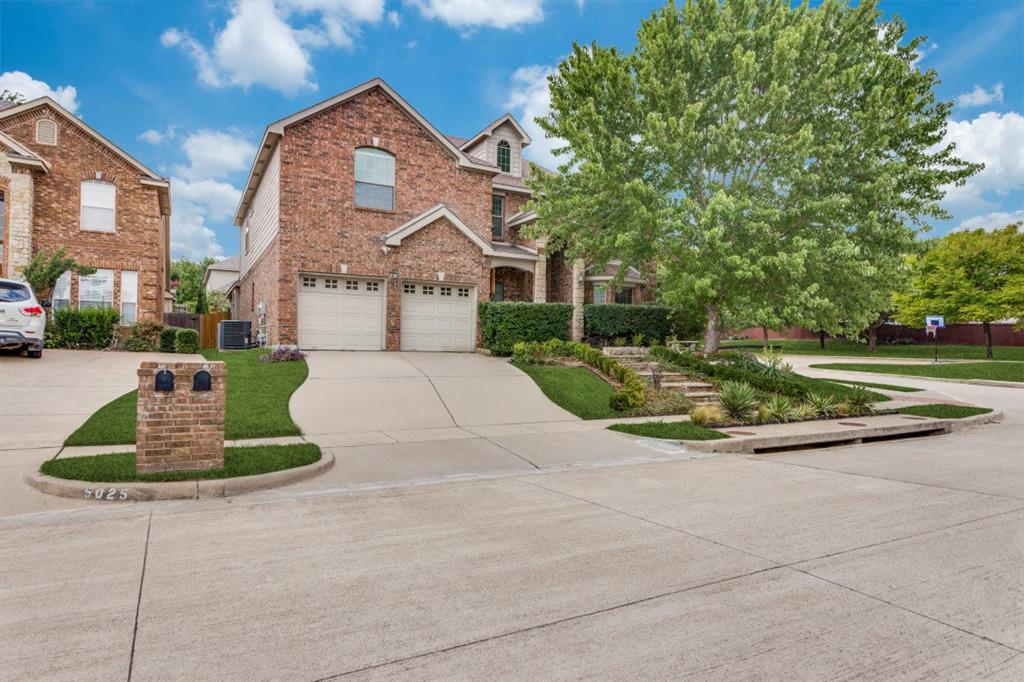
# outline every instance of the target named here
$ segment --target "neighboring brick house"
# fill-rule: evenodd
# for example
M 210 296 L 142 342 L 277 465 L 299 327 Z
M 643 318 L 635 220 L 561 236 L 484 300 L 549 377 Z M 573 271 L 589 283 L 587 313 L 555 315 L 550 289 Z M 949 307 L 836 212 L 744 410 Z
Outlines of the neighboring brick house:
M 262 342 L 307 348 L 380 350 L 474 350 L 477 341 L 476 302 L 489 300 L 568 301 L 584 294 L 585 282 L 593 277 L 556 254 L 550 259 L 540 244 L 520 234 L 537 216 L 522 210 L 532 193 L 524 182 L 531 170 L 520 153 L 532 140 L 511 115 L 504 115 L 469 139 L 444 136 L 381 79 L 375 79 L 269 125 L 265 133 L 235 216 L 235 224 L 241 228 L 239 278 L 232 300 L 238 318 L 252 320 Z
M 85 277 L 64 273 L 53 293 L 53 307 L 110 307 L 120 310 L 123 325 L 139 320 L 161 320 L 168 296 L 170 195 L 168 181 L 141 164 L 50 98 L 44 97 L 20 104 L 3 103 L 0 120 L 0 276 L 17 277 L 39 251 L 51 253 L 63 247 L 78 263 L 98 269 L 95 274 Z

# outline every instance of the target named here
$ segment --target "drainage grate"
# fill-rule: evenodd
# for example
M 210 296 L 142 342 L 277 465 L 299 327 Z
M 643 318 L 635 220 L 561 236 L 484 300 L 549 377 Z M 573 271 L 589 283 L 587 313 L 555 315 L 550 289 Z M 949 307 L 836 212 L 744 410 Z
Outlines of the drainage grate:
M 938 426 L 934 428 L 917 431 L 850 438 L 840 438 L 807 443 L 766 447 L 753 449 L 753 454 L 769 454 L 783 452 L 818 449 L 884 441 L 909 439 L 948 433 L 949 429 L 945 426 Z

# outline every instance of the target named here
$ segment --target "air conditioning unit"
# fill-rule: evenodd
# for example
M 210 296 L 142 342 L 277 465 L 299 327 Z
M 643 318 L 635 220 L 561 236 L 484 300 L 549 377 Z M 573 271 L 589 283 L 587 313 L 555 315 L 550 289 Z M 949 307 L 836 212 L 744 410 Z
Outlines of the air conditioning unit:
M 217 338 L 217 343 L 218 349 L 225 350 L 241 350 L 251 347 L 251 331 L 252 325 L 251 321 L 243 320 L 223 320 L 218 323 Z

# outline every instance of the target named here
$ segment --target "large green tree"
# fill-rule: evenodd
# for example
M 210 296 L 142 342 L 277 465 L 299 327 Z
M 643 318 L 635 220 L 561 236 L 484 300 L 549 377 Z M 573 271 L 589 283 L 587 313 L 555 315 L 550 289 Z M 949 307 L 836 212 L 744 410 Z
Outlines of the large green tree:
M 196 312 L 196 306 L 199 301 L 200 293 L 203 289 L 203 277 L 208 266 L 216 261 L 216 259 L 208 257 L 196 262 L 184 258 L 173 261 L 171 268 L 171 279 L 177 282 L 175 293 L 175 299 L 177 303 L 187 306 L 189 311 Z
M 898 311 L 896 319 L 907 326 L 922 327 L 926 315 L 943 315 L 948 323 L 982 322 L 985 335 L 988 359 L 993 357 L 991 322 L 1014 318 L 1024 321 L 1024 234 L 1020 230 L 1020 222 L 994 231 L 979 230 L 956 232 L 936 241 L 923 256 L 912 258 L 914 272 L 911 291 L 893 297 Z
M 659 295 L 666 303 L 697 298 L 707 314 L 706 351 L 717 350 L 724 316 L 753 313 L 834 331 L 875 318 L 890 292 L 884 288 L 928 217 L 946 217 L 939 205 L 943 186 L 961 183 L 980 167 L 955 158 L 953 146 L 941 144 L 951 104 L 934 98 L 935 71 L 920 71 L 915 64 L 920 37 L 905 42 L 905 25 L 898 19 L 883 21 L 875 0 L 852 6 L 845 0 L 826 0 L 817 8 L 782 0 L 692 0 L 679 7 L 672 1 L 641 24 L 632 54 L 609 48 L 577 45 L 549 79 L 552 112 L 538 122 L 548 135 L 564 141 L 559 175 L 533 174 L 539 225 L 552 246 L 599 263 L 616 257 L 628 265 L 659 264 Z

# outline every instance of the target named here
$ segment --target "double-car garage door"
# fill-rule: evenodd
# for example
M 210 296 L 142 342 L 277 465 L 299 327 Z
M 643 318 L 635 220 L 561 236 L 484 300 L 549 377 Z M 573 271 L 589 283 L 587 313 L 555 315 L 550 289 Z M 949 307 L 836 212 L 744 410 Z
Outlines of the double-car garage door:
M 326 350 L 380 350 L 385 347 L 386 283 L 382 280 L 366 279 L 343 276 L 304 275 L 299 277 L 298 298 L 298 339 L 300 348 Z M 473 351 L 475 343 L 475 288 L 455 284 L 435 283 L 426 284 L 407 282 L 402 284 L 401 307 L 401 349 L 412 351 Z

